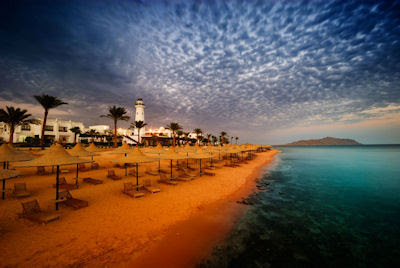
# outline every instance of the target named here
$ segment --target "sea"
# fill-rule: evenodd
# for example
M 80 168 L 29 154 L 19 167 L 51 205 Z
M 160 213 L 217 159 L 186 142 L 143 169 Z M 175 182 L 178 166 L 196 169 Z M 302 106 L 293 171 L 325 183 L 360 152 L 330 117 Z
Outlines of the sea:
M 373 145 L 369 146 L 334 146 L 278 147 L 281 151 L 277 156 L 275 162 L 266 168 L 258 182 L 261 191 L 249 196 L 250 209 L 237 224 L 223 244 L 216 247 L 210 257 L 202 261 L 199 267 L 376 267 L 400 267 L 400 145 Z

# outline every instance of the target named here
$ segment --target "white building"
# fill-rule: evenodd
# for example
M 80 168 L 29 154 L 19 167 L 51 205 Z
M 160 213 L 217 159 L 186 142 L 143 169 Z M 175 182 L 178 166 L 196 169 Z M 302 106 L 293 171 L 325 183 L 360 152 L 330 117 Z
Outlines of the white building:
M 77 122 L 54 119 L 47 119 L 45 130 L 45 139 L 53 141 L 59 141 L 67 143 L 73 143 L 75 134 L 69 130 L 74 127 L 79 127 L 83 132 L 85 128 L 82 122 Z M 23 124 L 25 125 L 18 126 L 15 130 L 13 138 L 14 142 L 24 142 L 27 137 L 38 138 L 41 136 L 42 124 Z M 9 135 L 10 135 L 8 126 L 4 123 L 0 123 L 0 139 L 1 139 L 7 142 L 9 141 Z M 79 134 L 76 136 L 79 137 Z M 38 121 L 42 122 L 41 120 Z
M 96 125 L 92 126 L 89 126 L 89 130 L 94 130 L 100 134 L 103 135 L 107 134 L 110 130 L 110 126 L 108 125 Z

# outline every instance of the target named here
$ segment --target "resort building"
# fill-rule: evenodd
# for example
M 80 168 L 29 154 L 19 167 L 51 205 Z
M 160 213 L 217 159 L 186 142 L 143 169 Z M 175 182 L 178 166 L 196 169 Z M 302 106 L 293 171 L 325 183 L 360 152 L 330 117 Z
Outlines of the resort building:
M 84 126 L 82 122 L 74 122 L 70 120 L 68 121 L 56 119 L 47 119 L 45 130 L 45 139 L 53 142 L 58 141 L 69 143 L 73 143 L 75 134 L 70 130 L 71 128 L 78 127 L 83 131 L 84 130 Z M 24 142 L 28 137 L 35 138 L 40 138 L 42 128 L 42 124 L 23 124 L 25 125 L 18 126 L 15 130 L 13 138 L 14 142 Z M 0 123 L 0 140 L 8 142 L 10 133 L 7 125 L 3 123 Z

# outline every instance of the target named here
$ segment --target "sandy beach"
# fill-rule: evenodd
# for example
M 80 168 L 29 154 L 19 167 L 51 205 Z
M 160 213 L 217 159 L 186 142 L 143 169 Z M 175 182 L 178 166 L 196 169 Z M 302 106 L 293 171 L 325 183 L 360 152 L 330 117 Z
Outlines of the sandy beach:
M 114 266 L 147 267 L 162 265 L 166 267 L 183 267 L 192 266 L 210 253 L 212 247 L 223 239 L 246 208 L 235 202 L 255 189 L 255 179 L 259 176 L 261 169 L 273 160 L 276 150 L 256 154 L 256 158 L 248 163 L 236 168 L 224 167 L 215 171 L 216 176 L 203 176 L 189 182 L 181 182 L 176 186 L 158 184 L 162 192 L 155 194 L 147 193 L 144 198 L 134 199 L 122 193 L 123 182 L 135 182 L 136 178 L 131 176 L 125 177 L 125 169 L 113 168 L 117 174 L 123 176 L 123 181 L 113 181 L 106 178 L 107 170 L 112 167 L 111 160 L 121 156 L 104 153 L 94 159 L 100 164 L 100 169 L 80 172 L 80 177 L 90 177 L 103 180 L 103 184 L 95 186 L 81 182 L 79 188 L 70 192 L 75 197 L 89 202 L 89 206 L 78 210 L 62 207 L 57 211 L 61 216 L 60 220 L 44 225 L 17 218 L 17 214 L 22 211 L 21 202 L 37 198 L 43 210 L 55 212 L 54 207 L 55 189 L 51 187 L 55 182 L 55 174 L 41 176 L 35 175 L 35 169 L 31 168 L 20 169 L 23 175 L 18 178 L 7 181 L 6 188 L 11 188 L 15 182 L 26 182 L 28 188 L 32 193 L 31 198 L 17 199 L 9 193 L 4 200 L 0 200 L 0 258 L 3 266 Z M 68 182 L 72 183 L 75 176 L 75 170 L 73 166 L 62 167 L 71 171 L 65 175 Z M 150 166 L 156 167 L 158 163 L 142 164 L 143 168 Z M 162 161 L 162 167 L 167 170 L 169 161 Z M 152 180 L 156 182 L 158 178 L 153 176 Z

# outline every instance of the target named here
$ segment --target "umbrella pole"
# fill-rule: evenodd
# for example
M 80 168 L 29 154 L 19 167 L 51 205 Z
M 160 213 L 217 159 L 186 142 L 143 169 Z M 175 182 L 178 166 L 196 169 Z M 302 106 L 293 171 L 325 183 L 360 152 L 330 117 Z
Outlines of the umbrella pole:
M 56 203 L 55 205 L 57 211 L 58 209 L 58 202 L 57 202 L 59 198 L 59 166 L 57 165 L 56 181 Z
M 125 176 L 127 176 L 127 165 L 128 164 L 124 163 L 125 171 Z
M 93 154 L 91 157 L 91 169 L 93 169 Z
M 160 158 L 159 160 L 158 163 L 159 161 L 158 169 L 159 173 L 161 173 L 160 164 Z
M 136 179 L 137 187 L 137 191 L 139 191 L 138 178 L 138 163 L 136 163 Z
M 3 169 L 6 169 L 6 162 L 3 162 Z
M 200 161 L 200 171 L 199 175 L 201 176 L 202 175 L 201 164 L 201 158 Z
M 2 198 L 4 201 L 5 197 L 5 179 L 3 179 L 2 188 Z
M 76 185 L 78 188 L 78 182 L 79 168 L 79 164 L 77 164 L 76 169 Z
M 171 161 L 171 179 L 170 177 L 171 181 L 173 179 L 172 174 L 172 158 Z

